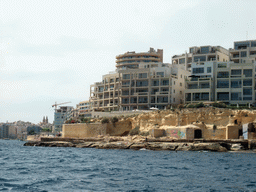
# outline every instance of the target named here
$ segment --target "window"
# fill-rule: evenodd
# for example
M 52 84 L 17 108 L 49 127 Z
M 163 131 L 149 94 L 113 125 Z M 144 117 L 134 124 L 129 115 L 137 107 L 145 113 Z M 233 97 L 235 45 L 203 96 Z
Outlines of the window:
M 169 80 L 162 80 L 162 83 L 160 84 L 165 85 L 169 85 Z
M 175 86 L 175 82 L 174 80 L 174 84 Z
M 137 87 L 148 86 L 148 81 L 146 80 L 147 81 L 143 80 L 145 81 L 137 81 L 136 84 Z
M 174 88 L 173 93 L 175 93 L 175 89 Z
M 217 100 L 221 100 L 219 101 L 224 100 L 229 100 L 229 93 L 227 92 L 218 92 L 217 95 Z
M 130 79 L 130 74 L 123 74 L 123 79 Z
M 218 66 L 218 68 L 227 68 L 227 64 L 225 63 L 219 63 Z
M 217 88 L 229 88 L 229 81 L 217 81 Z
M 247 49 L 245 48 L 249 47 L 250 42 L 237 42 L 237 44 L 236 42 L 234 46 L 236 50 L 241 49 Z
M 236 93 L 231 93 L 231 100 L 241 100 L 242 98 L 241 97 L 241 93 L 239 92 L 234 92 Z
M 209 53 L 209 47 L 201 47 L 201 53 L 205 54 L 208 53 Z
M 139 78 L 147 78 L 147 73 L 139 73 Z
M 157 76 L 165 77 L 164 76 L 164 72 L 157 72 Z
M 180 91 L 180 94 L 182 94 L 182 91 Z
M 256 41 L 252 41 L 251 43 L 251 47 L 256 47 Z
M 152 82 L 152 86 L 159 86 L 159 80 L 153 80 Z
M 231 75 L 241 75 L 242 72 L 241 69 L 233 69 L 235 70 L 231 70 Z
M 211 67 L 207 67 L 207 73 L 211 73 Z
M 209 100 L 209 93 L 202 93 L 201 96 L 201 100 Z
M 241 53 L 241 57 L 247 57 L 247 52 L 246 51 L 242 51 Z
M 218 72 L 217 74 L 217 78 L 229 78 L 229 72 L 224 71 L 222 72 Z
M 244 69 L 244 72 L 243 70 L 245 77 L 252 77 L 252 69 Z
M 241 88 L 241 86 L 242 84 L 240 79 L 236 80 L 231 80 L 231 88 Z
M 194 56 L 194 62 L 199 62 L 197 61 L 203 62 L 201 61 L 206 61 L 206 56 Z
M 183 59 L 179 59 L 179 64 L 185 64 L 185 58 L 181 58 Z
M 252 95 L 252 89 L 250 88 L 244 88 L 243 91 L 243 95 Z
M 173 98 L 173 102 L 175 102 L 175 98 Z
M 193 53 L 194 52 L 194 48 L 190 48 L 190 53 Z
M 182 79 L 182 74 L 181 77 Z
M 204 68 L 193 68 L 193 74 L 202 73 L 204 73 Z
M 243 80 L 243 86 L 252 86 L 252 80 L 250 79 L 246 80 Z
M 180 83 L 180 86 L 182 86 L 182 83 Z

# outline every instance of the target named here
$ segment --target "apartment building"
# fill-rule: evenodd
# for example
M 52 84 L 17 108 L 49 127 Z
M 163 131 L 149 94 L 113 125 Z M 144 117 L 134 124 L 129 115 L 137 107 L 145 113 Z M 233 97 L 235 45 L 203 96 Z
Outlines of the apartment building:
M 116 67 L 118 70 L 121 69 L 135 69 L 139 67 L 139 63 L 143 62 L 144 63 L 150 63 L 163 62 L 163 50 L 158 48 L 156 52 L 154 48 L 149 48 L 151 49 L 147 52 L 143 52 L 137 53 L 135 51 L 129 52 L 116 56 Z
M 121 106 L 120 104 L 122 110 L 132 110 L 136 109 L 143 110 L 147 110 L 153 107 L 154 108 L 164 109 L 167 105 L 174 104 L 179 104 L 184 102 L 184 96 L 185 85 L 184 80 L 186 76 L 189 76 L 189 72 L 184 70 L 181 66 L 172 66 L 171 64 L 159 63 L 140 63 L 138 69 L 128 69 L 119 71 L 121 79 Z
M 185 96 L 185 102 L 188 103 L 197 102 L 216 101 L 220 101 L 224 102 L 228 104 L 246 104 L 251 103 L 252 105 L 255 101 L 255 83 L 254 76 L 255 70 L 254 63 L 249 61 L 245 63 L 223 62 L 212 62 L 196 63 L 192 63 L 192 75 L 186 79 Z
M 185 66 L 185 70 L 187 70 L 191 71 L 191 67 L 193 62 L 199 62 L 201 63 L 209 61 L 219 61 L 224 62 L 229 61 L 229 51 L 226 49 L 220 46 L 211 46 L 207 45 L 209 46 L 204 46 L 196 47 L 198 46 L 190 47 L 189 49 L 189 53 L 186 52 L 186 53 L 179 55 L 174 55 L 172 58 L 172 64 L 182 65 Z
M 9 124 L 5 123 L 1 125 L 0 126 L 0 138 L 9 138 Z
M 256 40 L 250 40 L 246 41 L 238 41 L 234 42 L 234 48 L 229 50 L 230 52 L 230 60 L 233 61 L 235 62 L 233 63 L 246 63 L 246 60 L 252 60 L 255 64 L 256 56 Z
M 97 82 L 90 86 L 90 100 L 91 110 L 94 111 L 108 111 L 119 110 L 120 100 L 120 86 L 119 88 L 120 80 L 119 73 L 117 72 L 110 72 L 109 74 L 103 75 L 102 80 L 101 82 Z
M 61 132 L 62 130 L 62 124 L 64 124 L 64 122 L 70 118 L 70 115 L 73 108 L 72 106 L 61 106 L 60 108 L 55 110 L 54 115 L 54 132 Z

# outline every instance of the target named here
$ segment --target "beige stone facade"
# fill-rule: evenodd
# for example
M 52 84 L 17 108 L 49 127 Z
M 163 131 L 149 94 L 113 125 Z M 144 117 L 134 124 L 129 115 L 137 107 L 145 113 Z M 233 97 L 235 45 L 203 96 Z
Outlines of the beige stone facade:
M 92 137 L 96 137 L 100 135 L 106 135 L 107 129 L 107 124 L 94 123 L 88 124 L 85 123 L 81 124 L 64 124 L 62 128 L 62 134 L 64 138 L 81 138 Z

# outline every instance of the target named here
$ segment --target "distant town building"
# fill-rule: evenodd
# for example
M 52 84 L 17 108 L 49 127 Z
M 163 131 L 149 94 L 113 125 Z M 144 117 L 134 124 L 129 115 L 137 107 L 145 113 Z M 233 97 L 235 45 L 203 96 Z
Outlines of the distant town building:
M 27 134 L 30 135 L 39 134 L 42 130 L 43 129 L 39 126 L 35 125 L 30 125 L 32 126 L 28 126 L 27 129 Z
M 1 125 L 0 126 L 0 138 L 9 138 L 9 124 L 5 123 Z

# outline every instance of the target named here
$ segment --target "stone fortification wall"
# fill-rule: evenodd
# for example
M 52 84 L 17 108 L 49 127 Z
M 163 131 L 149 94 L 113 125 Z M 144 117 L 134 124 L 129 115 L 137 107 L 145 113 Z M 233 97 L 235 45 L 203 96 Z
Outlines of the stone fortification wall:
M 211 128 L 207 129 L 202 129 L 202 136 L 203 138 L 212 139 L 226 139 L 226 127 L 220 127 L 222 128 L 218 128 L 215 130 Z
M 214 108 L 208 107 L 210 108 L 190 109 L 184 109 L 180 110 L 178 109 L 174 110 L 158 111 L 150 113 L 146 113 L 139 115 L 136 117 L 131 118 L 132 128 L 139 126 L 141 131 L 148 131 L 156 127 L 162 128 L 164 126 L 186 126 L 184 125 L 203 123 L 207 129 L 207 125 L 215 125 L 218 127 L 225 127 L 229 124 L 234 124 L 234 123 L 239 125 L 254 122 L 256 118 L 256 112 L 253 110 L 238 110 L 224 109 Z
M 195 139 L 195 129 L 200 129 L 202 133 L 202 138 L 209 139 L 238 139 L 239 129 L 241 129 L 236 127 L 248 123 L 255 123 L 256 113 L 254 110 L 239 110 L 223 109 L 208 107 L 209 108 L 191 109 L 181 109 L 157 111 L 149 113 L 144 113 L 137 116 L 124 117 L 120 118 L 117 123 L 109 123 L 104 125 L 100 124 L 79 124 L 63 125 L 63 136 L 66 137 L 77 137 L 76 138 L 93 137 L 100 135 L 121 136 L 127 135 L 133 128 L 139 127 L 141 133 L 148 133 L 152 135 L 152 130 L 160 129 L 159 131 L 154 133 L 158 136 L 165 136 L 176 139 Z M 232 127 L 227 128 L 228 125 Z
M 106 135 L 107 131 L 107 125 L 105 124 L 95 123 L 85 124 L 87 123 L 83 123 L 81 124 L 64 124 L 62 128 L 63 131 L 62 132 L 64 138 L 79 138 L 92 137 L 96 137 L 99 135 Z

